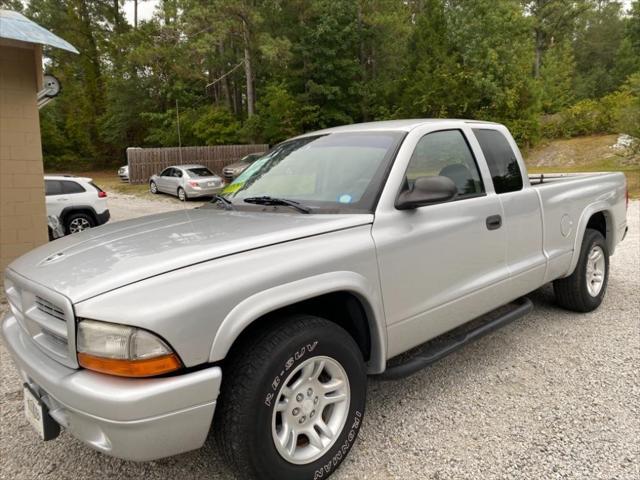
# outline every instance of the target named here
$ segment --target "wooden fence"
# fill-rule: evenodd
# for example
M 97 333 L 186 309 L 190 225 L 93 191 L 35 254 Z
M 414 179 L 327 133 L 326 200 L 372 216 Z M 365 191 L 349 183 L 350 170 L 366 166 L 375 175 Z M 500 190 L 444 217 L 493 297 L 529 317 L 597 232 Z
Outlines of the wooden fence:
M 129 175 L 130 183 L 146 183 L 152 174 L 158 174 L 165 168 L 172 165 L 197 164 L 205 165 L 214 172 L 221 175 L 223 167 L 237 161 L 248 154 L 267 151 L 269 147 L 267 144 L 253 144 L 249 145 L 231 145 L 187 147 L 145 148 L 131 147 L 126 150 L 129 169 Z

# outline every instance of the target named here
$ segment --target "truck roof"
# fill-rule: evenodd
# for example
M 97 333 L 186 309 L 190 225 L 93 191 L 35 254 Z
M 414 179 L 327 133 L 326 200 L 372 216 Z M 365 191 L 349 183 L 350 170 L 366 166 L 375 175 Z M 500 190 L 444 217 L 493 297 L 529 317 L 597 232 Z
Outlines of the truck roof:
M 351 132 L 386 131 L 403 131 L 407 132 L 415 128 L 426 124 L 435 123 L 452 123 L 471 124 L 500 125 L 494 122 L 464 119 L 437 119 L 428 118 L 424 119 L 410 119 L 379 121 L 353 124 L 333 127 L 306 133 L 296 138 L 298 138 L 322 133 Z

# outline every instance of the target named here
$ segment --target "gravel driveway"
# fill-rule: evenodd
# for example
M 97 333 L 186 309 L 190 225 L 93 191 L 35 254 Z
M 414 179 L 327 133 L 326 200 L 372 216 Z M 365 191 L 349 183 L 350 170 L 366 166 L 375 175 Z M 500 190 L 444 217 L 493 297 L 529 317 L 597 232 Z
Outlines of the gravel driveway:
M 640 202 L 635 201 L 629 210 L 630 233 L 612 259 L 609 289 L 604 303 L 598 311 L 584 315 L 569 313 L 554 307 L 552 291 L 548 286 L 530 295 L 536 305 L 533 313 L 405 380 L 394 382 L 369 381 L 366 419 L 353 451 L 333 479 L 542 479 L 640 479 L 640 237 Z M 0 474 L 1 479 L 51 478 L 56 479 L 233 479 L 233 474 L 226 468 L 210 440 L 202 450 L 154 462 L 136 463 L 114 459 L 90 450 L 64 432 L 55 442 L 41 443 L 24 418 L 20 382 L 4 346 L 0 344 L 1 375 Z M 186 207 L 167 198 L 148 200 L 110 194 L 110 207 L 115 221 L 160 210 Z

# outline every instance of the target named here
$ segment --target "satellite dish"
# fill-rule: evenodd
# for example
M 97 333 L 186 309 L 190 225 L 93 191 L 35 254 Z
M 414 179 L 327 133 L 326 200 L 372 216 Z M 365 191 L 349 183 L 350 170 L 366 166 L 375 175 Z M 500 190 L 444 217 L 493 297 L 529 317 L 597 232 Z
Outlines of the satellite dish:
M 54 97 L 58 95 L 60 91 L 61 87 L 60 88 L 60 83 L 56 77 L 52 75 L 44 75 L 44 79 L 43 90 L 44 96 L 49 97 Z

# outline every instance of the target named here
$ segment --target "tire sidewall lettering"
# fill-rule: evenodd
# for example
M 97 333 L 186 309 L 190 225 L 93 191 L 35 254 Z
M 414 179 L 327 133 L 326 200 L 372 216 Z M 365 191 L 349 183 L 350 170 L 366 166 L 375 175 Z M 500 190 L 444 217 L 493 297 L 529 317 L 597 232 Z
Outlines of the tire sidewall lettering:
M 278 389 L 283 381 L 285 380 L 290 370 L 297 364 L 298 364 L 316 349 L 319 344 L 318 340 L 312 340 L 290 354 L 284 364 L 282 369 L 273 379 L 270 385 L 271 391 L 267 392 L 265 396 L 264 403 L 266 407 L 271 408 Z

